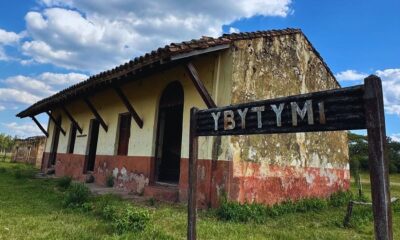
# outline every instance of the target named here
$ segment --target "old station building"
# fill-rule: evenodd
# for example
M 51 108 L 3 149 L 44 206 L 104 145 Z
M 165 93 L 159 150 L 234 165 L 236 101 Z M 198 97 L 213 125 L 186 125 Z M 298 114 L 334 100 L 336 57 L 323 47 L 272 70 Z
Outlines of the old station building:
M 219 38 L 203 37 L 197 40 L 170 44 L 113 69 L 99 74 L 36 103 L 17 115 L 22 118 L 31 117 L 48 137 L 42 162 L 42 171 L 53 167 L 57 176 L 70 176 L 83 182 L 88 175 L 92 175 L 98 184 L 104 184 L 107 176 L 114 175 L 116 183 L 114 187 L 135 193 L 171 201 L 186 201 L 188 188 L 188 153 L 190 108 L 195 106 L 201 109 L 330 89 L 340 87 L 333 74 L 303 33 L 297 29 L 287 29 L 244 33 L 226 34 Z M 325 132 L 270 135 L 211 137 L 201 137 L 199 144 L 198 181 L 198 202 L 201 207 L 214 206 L 223 194 L 231 200 L 271 204 L 288 199 L 296 199 L 314 196 L 325 197 L 341 188 L 349 188 L 349 172 L 347 138 L 347 132 Z M 45 112 L 49 115 L 50 121 L 47 130 L 40 126 L 34 115 Z

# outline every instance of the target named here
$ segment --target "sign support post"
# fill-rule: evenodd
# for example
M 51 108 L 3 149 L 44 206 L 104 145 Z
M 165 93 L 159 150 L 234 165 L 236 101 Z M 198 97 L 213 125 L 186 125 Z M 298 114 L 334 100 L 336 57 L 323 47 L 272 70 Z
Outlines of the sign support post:
M 377 76 L 371 75 L 365 79 L 365 92 L 364 96 L 366 117 L 366 123 L 368 135 L 369 168 L 370 170 L 371 189 L 373 208 L 374 222 L 375 238 L 381 240 L 389 240 L 393 239 L 392 230 L 391 201 L 390 196 L 388 172 L 388 163 L 385 154 L 386 135 L 382 86 L 381 81 Z
M 188 219 L 187 240 L 196 240 L 196 229 L 197 207 L 197 169 L 198 147 L 198 137 L 196 134 L 197 123 L 196 116 L 198 109 L 193 107 L 190 112 L 190 122 L 189 145 L 189 178 L 188 201 Z

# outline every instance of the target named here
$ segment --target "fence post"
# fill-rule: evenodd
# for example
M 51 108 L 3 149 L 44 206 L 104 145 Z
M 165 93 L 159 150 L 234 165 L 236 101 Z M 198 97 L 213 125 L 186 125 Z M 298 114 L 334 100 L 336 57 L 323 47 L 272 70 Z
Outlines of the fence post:
M 196 114 L 198 110 L 197 108 L 193 107 L 190 112 L 190 122 L 189 145 L 189 172 L 188 207 L 188 219 L 187 240 L 196 240 L 196 228 L 197 206 L 197 169 L 198 147 L 198 136 L 196 136 L 197 120 Z
M 371 75 L 364 79 L 365 92 L 364 94 L 366 121 L 368 136 L 369 167 L 370 171 L 371 189 L 374 219 L 375 239 L 380 240 L 393 240 L 392 226 L 391 205 L 389 184 L 388 171 L 388 162 L 385 153 L 386 138 L 385 123 L 384 109 L 382 87 L 381 79 L 375 75 Z

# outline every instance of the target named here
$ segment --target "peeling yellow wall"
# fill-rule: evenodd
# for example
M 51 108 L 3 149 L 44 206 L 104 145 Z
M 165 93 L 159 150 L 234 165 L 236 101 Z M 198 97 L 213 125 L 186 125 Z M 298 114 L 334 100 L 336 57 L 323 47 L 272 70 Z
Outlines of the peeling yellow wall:
M 157 117 L 159 100 L 163 91 L 168 84 L 174 81 L 178 81 L 182 84 L 184 91 L 184 103 L 182 144 L 181 157 L 188 158 L 189 119 L 190 115 L 190 108 L 194 106 L 202 109 L 207 108 L 193 84 L 186 74 L 182 65 L 153 75 L 149 77 L 136 81 L 128 83 L 121 87 L 131 103 L 139 115 L 143 120 L 144 124 L 141 130 L 132 118 L 131 127 L 131 134 L 128 153 L 129 156 L 154 156 L 156 151 L 155 147 L 157 124 Z M 231 57 L 229 51 L 200 57 L 193 62 L 197 69 L 201 79 L 212 96 L 215 97 L 217 103 L 227 105 L 230 100 L 230 94 L 231 72 L 229 67 L 231 63 Z M 90 99 L 108 126 L 107 132 L 100 126 L 97 150 L 97 155 L 115 155 L 118 142 L 117 141 L 118 119 L 120 113 L 128 112 L 125 107 L 114 91 L 110 89 L 98 93 Z M 76 101 L 66 106 L 75 119 L 83 129 L 83 136 L 77 132 L 74 154 L 86 154 L 90 119 L 95 118 L 83 101 Z M 69 134 L 71 123 L 64 113 L 56 108 L 53 113 L 56 116 L 61 114 L 62 118 L 62 125 L 67 133 L 65 136 L 61 134 L 57 153 L 66 153 L 69 139 Z M 204 159 L 211 159 L 213 144 L 213 137 L 201 138 L 199 142 L 199 158 Z M 54 128 L 53 122 L 49 122 L 49 136 L 46 146 L 46 152 L 50 152 Z
M 330 89 L 340 87 L 324 66 L 321 61 L 315 54 L 304 37 L 300 34 L 269 38 L 259 38 L 251 40 L 236 41 L 232 56 L 233 60 L 232 93 L 232 104 L 248 102 L 256 100 L 267 99 Z M 258 162 L 263 166 L 270 164 L 284 166 L 333 168 L 348 169 L 348 161 L 347 132 L 326 132 L 324 133 L 309 133 L 260 135 L 250 136 L 239 136 L 231 137 L 230 142 L 234 162 L 243 161 Z M 235 175 L 241 175 L 245 176 L 252 173 L 241 172 L 239 168 Z

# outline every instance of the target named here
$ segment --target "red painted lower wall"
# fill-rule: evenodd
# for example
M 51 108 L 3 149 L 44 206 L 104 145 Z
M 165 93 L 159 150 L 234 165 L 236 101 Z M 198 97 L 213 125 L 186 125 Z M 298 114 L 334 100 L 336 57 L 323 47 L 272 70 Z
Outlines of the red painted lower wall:
M 226 161 L 198 160 L 198 208 L 213 207 L 217 206 L 221 197 L 225 195 L 231 200 L 242 202 L 256 202 L 268 204 L 272 204 L 290 199 L 294 200 L 307 197 L 326 197 L 340 189 L 348 189 L 350 177 L 349 170 L 345 169 L 311 168 L 270 165 L 261 167 L 260 163 Z M 107 176 L 112 175 L 116 178 L 114 187 L 139 194 L 143 193 L 146 186 L 152 183 L 154 158 L 138 156 L 110 156 L 97 155 L 93 174 L 97 184 L 105 185 Z M 85 155 L 69 154 L 58 153 L 56 159 L 55 172 L 56 176 L 71 176 L 77 180 L 84 181 L 86 177 L 84 173 Z M 182 157 L 180 167 L 180 179 L 178 187 L 179 193 L 179 202 L 187 202 L 188 176 L 188 159 Z M 50 153 L 44 153 L 41 170 L 45 171 Z
M 241 202 L 256 202 L 270 205 L 290 199 L 295 200 L 310 197 L 327 197 L 333 193 L 341 189 L 348 190 L 350 183 L 350 175 L 349 170 L 345 169 L 320 168 L 306 167 L 298 167 L 270 165 L 265 166 L 266 169 L 261 169 L 261 164 L 255 163 L 241 162 L 234 165 L 235 172 L 232 176 L 230 194 L 230 199 Z M 243 177 L 243 172 L 251 173 Z

